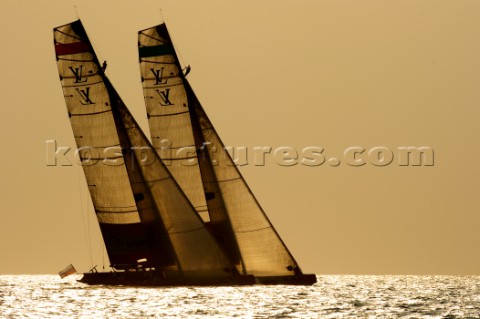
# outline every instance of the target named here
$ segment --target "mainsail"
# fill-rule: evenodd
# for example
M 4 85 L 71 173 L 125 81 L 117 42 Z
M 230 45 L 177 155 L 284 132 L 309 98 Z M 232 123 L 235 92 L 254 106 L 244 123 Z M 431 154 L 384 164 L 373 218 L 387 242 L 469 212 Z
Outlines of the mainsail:
M 239 272 L 259 276 L 288 276 L 301 274 L 298 265 L 279 236 L 251 191 L 230 156 L 224 149 L 224 145 L 183 74 L 170 37 L 164 23 L 139 32 L 139 52 L 142 81 L 152 140 L 171 140 L 175 142 L 174 147 L 190 146 L 193 140 L 197 152 L 188 153 L 190 157 L 195 157 L 199 165 L 188 167 L 189 173 L 186 179 L 185 174 L 176 172 L 185 169 L 185 165 L 173 168 L 169 167 L 180 186 L 184 187 L 197 197 L 201 195 L 206 199 L 212 232 L 226 251 L 230 259 L 236 266 Z M 156 147 L 157 152 L 161 153 L 162 147 Z M 190 182 L 195 180 L 195 186 Z
M 204 219 L 208 221 L 209 215 L 200 177 L 200 172 L 196 160 L 195 144 L 190 117 L 186 92 L 182 80 L 182 72 L 171 45 L 164 45 L 168 35 L 165 28 L 159 31 L 164 32 L 160 35 L 150 30 L 140 32 L 139 40 L 141 44 L 140 51 L 142 82 L 145 94 L 145 100 L 151 136 L 153 146 L 191 202 Z
M 151 145 L 105 75 L 82 25 L 79 20 L 54 29 L 54 40 L 59 73 L 71 123 L 92 200 L 111 264 L 116 269 L 134 269 L 142 265 L 161 271 L 167 277 L 184 276 L 232 276 L 231 263 L 208 230 L 200 217 L 156 153 L 151 151 Z

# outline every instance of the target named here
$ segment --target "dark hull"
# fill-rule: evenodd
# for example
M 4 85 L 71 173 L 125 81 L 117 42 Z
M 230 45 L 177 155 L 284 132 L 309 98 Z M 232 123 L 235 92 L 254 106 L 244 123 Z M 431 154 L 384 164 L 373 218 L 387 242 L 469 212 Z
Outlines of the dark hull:
M 315 274 L 300 274 L 302 275 L 282 276 L 256 276 L 255 279 L 257 284 L 270 285 L 314 285 L 317 281 Z
M 143 272 L 110 272 L 84 273 L 82 278 L 78 281 L 90 285 L 134 286 L 153 286 L 157 287 L 162 286 L 224 286 L 247 285 L 251 285 L 255 284 L 255 277 L 250 275 L 242 276 L 220 277 L 206 277 L 184 278 L 163 278 L 160 274 L 153 272 L 145 271 Z
M 252 275 L 246 275 L 226 277 L 206 277 L 184 278 L 162 278 L 158 273 L 146 271 L 141 272 L 110 272 L 84 273 L 79 282 L 91 285 L 131 286 L 159 287 L 164 286 L 226 286 L 249 285 L 259 284 L 264 285 L 312 285 L 317 282 L 315 274 L 284 276 L 267 276 L 255 277 Z

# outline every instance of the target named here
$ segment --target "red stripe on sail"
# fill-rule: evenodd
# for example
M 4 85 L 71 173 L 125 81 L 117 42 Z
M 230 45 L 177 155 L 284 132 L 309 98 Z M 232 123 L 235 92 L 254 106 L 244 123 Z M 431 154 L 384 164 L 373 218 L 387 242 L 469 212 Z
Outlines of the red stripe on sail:
M 80 42 L 69 43 L 65 44 L 56 44 L 55 46 L 55 50 L 57 55 L 62 55 L 75 54 L 84 52 L 89 51 L 91 50 L 90 45 L 84 42 L 80 41 Z

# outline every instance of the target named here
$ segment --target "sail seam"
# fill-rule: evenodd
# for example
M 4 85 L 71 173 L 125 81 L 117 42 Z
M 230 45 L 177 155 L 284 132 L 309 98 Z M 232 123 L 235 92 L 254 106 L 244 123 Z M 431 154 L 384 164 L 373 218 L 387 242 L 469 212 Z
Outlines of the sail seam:
M 233 181 L 241 179 L 241 177 L 238 177 L 234 178 L 221 180 L 205 181 L 205 183 L 221 183 Z
M 168 232 L 168 234 L 172 234 L 187 233 L 198 231 L 203 229 L 206 227 L 199 227 L 201 228 L 197 228 L 192 230 L 179 231 L 173 232 Z
M 96 61 L 92 60 L 83 60 L 71 59 L 60 57 L 58 57 L 58 60 L 60 60 L 74 62 L 90 62 L 94 63 Z M 85 76 L 81 76 L 83 77 L 87 77 L 90 75 L 83 75 Z
M 108 211 L 100 210 L 96 210 L 97 213 L 101 213 L 116 214 L 122 214 L 127 213 L 138 212 L 138 210 L 134 209 L 136 210 L 124 211 Z
M 120 156 L 110 157 L 86 157 L 84 158 L 80 156 L 80 160 L 82 161 L 87 160 L 85 161 L 97 160 L 95 161 L 104 160 L 116 159 L 123 158 L 123 155 L 118 155 Z
M 70 114 L 70 116 L 83 116 L 96 115 L 105 113 L 110 112 L 111 112 L 111 109 L 106 110 L 97 112 L 89 113 L 84 113 Z
M 83 78 L 87 78 L 91 77 L 98 76 L 98 74 L 89 74 L 83 75 L 82 73 L 82 80 Z M 77 79 L 77 77 L 75 76 L 62 76 L 62 79 Z M 88 62 L 94 62 L 92 61 L 85 61 Z M 102 81 L 103 83 L 103 80 Z
M 81 84 L 69 85 L 64 85 L 61 87 L 65 88 L 74 87 L 78 87 L 89 86 L 99 84 L 104 82 L 101 79 L 100 81 L 92 83 Z
M 82 39 L 78 37 L 64 32 L 57 29 L 54 29 L 55 32 L 58 32 L 69 37 L 79 40 L 83 40 Z
M 186 146 L 172 147 L 156 147 L 153 149 L 158 150 L 171 150 L 178 149 L 189 148 L 193 148 L 196 146 L 194 145 L 184 145 Z M 154 137 L 158 139 L 161 137 Z
M 122 146 L 119 144 L 114 144 L 116 145 L 104 146 L 88 146 L 88 149 L 105 149 L 118 146 Z
M 181 160 L 192 159 L 197 158 L 197 156 L 191 156 L 193 157 L 177 158 L 169 158 L 161 157 L 162 160 L 173 160 L 173 161 L 177 160 Z
M 162 181 L 170 179 L 170 177 L 164 177 L 166 178 L 161 178 L 149 181 L 148 180 L 142 181 L 132 181 L 132 183 L 137 184 L 142 184 L 153 183 Z
M 164 76 L 163 75 L 162 80 L 167 80 L 176 78 L 180 79 L 180 78 L 179 74 L 174 75 L 170 74 L 169 76 Z M 146 80 L 157 81 L 158 79 L 154 77 L 153 78 L 149 77 L 145 77 L 143 78 L 144 82 Z M 169 86 L 169 84 L 168 84 L 164 86 Z M 160 88 L 160 85 L 159 86 Z
M 271 228 L 271 226 L 266 226 L 268 227 L 259 228 L 261 229 L 247 230 L 236 230 L 237 233 L 247 233 L 260 231 Z
M 154 86 L 144 86 L 143 88 L 144 90 L 153 89 L 163 88 L 170 87 L 178 86 L 184 84 L 182 83 L 179 83 L 175 84 L 170 84 Z M 177 76 L 169 78 L 171 79 L 180 78 Z M 143 79 L 146 80 L 156 80 L 154 79 Z
M 162 43 L 163 44 L 167 43 L 166 42 L 165 40 L 154 37 L 150 35 L 148 35 L 142 32 L 139 32 L 139 34 L 147 37 L 158 41 Z M 142 46 L 145 47 L 147 46 Z
M 160 64 L 177 64 L 174 62 L 166 62 L 158 61 L 144 60 L 140 60 L 140 63 L 143 63 L 141 62 L 145 63 Z
M 151 114 L 147 114 L 151 117 L 161 117 L 170 116 L 179 115 L 187 113 L 189 113 L 189 111 L 184 111 L 182 112 L 166 114 L 158 114 L 153 115 Z
M 137 207 L 134 205 L 131 206 L 120 206 L 116 207 L 118 206 L 106 207 L 96 207 L 99 209 L 124 209 Z

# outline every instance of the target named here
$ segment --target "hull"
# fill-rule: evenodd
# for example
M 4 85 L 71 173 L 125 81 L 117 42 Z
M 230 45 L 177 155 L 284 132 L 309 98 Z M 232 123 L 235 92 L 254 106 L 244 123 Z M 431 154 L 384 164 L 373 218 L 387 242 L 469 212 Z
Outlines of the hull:
M 270 285 L 314 285 L 317 281 L 315 274 L 300 274 L 302 275 L 282 276 L 256 276 L 255 279 L 257 284 Z
M 140 272 L 108 272 L 84 273 L 82 278 L 77 281 L 91 285 L 131 286 L 136 286 L 155 287 L 168 286 L 172 287 L 177 286 L 227 286 L 250 285 L 258 284 L 263 285 L 312 285 L 317 282 L 316 276 L 312 274 L 285 276 L 263 276 L 243 275 L 227 277 L 219 277 L 171 278 L 163 278 L 159 273 L 151 271 L 142 271 Z
M 86 284 L 93 285 L 131 286 L 150 286 L 154 287 L 167 286 L 226 286 L 247 285 L 251 285 L 255 284 L 255 280 L 254 276 L 248 275 L 244 275 L 225 277 L 201 277 L 187 278 L 183 277 L 171 278 L 163 278 L 160 273 L 152 271 L 141 271 L 139 272 L 108 272 L 84 273 L 82 278 L 78 281 Z

